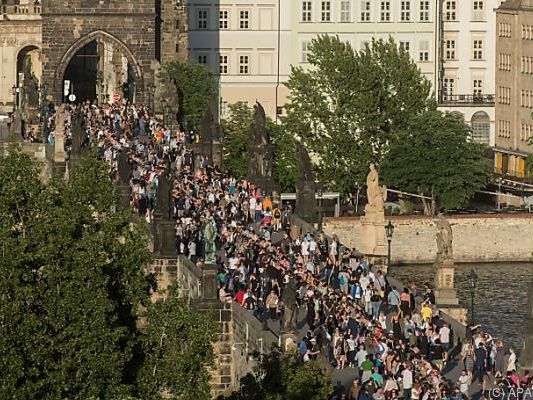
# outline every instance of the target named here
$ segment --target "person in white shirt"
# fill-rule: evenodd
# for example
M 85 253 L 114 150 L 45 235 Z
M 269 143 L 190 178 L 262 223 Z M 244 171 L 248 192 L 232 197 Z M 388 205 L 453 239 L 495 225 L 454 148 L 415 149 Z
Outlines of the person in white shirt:
M 402 372 L 402 382 L 404 394 L 404 400 L 411 400 L 411 394 L 413 383 L 413 373 L 412 373 L 410 363 L 406 364 L 405 368 Z

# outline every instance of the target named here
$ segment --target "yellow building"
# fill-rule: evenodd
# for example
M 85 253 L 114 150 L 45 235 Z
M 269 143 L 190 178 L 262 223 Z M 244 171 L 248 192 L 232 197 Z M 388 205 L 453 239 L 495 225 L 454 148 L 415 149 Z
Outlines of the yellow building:
M 533 148 L 529 143 L 533 134 L 533 0 L 507 0 L 496 11 L 496 136 L 495 159 L 495 172 L 518 177 L 525 177 L 525 159 L 529 153 L 533 153 Z

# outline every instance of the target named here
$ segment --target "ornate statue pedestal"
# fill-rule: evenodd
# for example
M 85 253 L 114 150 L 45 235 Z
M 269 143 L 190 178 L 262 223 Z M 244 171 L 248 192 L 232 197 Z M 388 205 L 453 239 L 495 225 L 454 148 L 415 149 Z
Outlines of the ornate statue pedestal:
M 298 333 L 292 332 L 284 332 L 282 331 L 280 335 L 281 345 L 281 350 L 284 352 L 288 352 L 292 350 L 296 350 L 298 347 Z
M 437 305 L 446 305 L 455 306 L 459 304 L 459 302 L 456 289 L 454 285 L 454 278 L 455 266 L 452 260 L 446 260 L 437 264 L 436 265 L 435 290 L 435 297 Z
M 468 311 L 466 308 L 460 307 L 439 307 L 441 310 L 453 319 L 466 326 L 468 321 Z
M 218 290 L 216 278 L 217 272 L 218 270 L 216 264 L 205 264 L 202 270 L 202 300 L 218 300 Z
M 117 205 L 119 210 L 124 210 L 128 208 L 130 204 L 130 187 L 127 185 L 120 183 L 117 188 L 117 192 L 118 200 Z
M 315 192 L 316 188 L 316 184 L 312 182 L 305 181 L 298 184 L 297 188 L 296 205 L 296 212 L 301 218 L 307 222 L 312 223 L 317 221 L 316 199 Z
M 154 249 L 158 256 L 167 258 L 172 257 L 177 257 L 176 240 L 175 222 L 162 219 L 156 217 L 155 221 L 154 238 Z
M 363 241 L 361 251 L 364 255 L 375 259 L 374 262 L 387 256 L 387 248 L 385 238 L 385 218 L 383 210 L 378 210 L 367 206 L 365 209 L 365 216 L 361 217 L 362 227 L 362 235 Z

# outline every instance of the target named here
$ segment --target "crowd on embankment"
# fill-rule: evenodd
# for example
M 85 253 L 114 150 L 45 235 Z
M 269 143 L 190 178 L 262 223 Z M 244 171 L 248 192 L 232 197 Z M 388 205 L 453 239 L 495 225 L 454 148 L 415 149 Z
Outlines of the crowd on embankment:
M 291 209 L 282 209 L 250 181 L 234 177 L 221 171 L 206 158 L 200 159 L 196 170 L 194 156 L 186 146 L 194 140 L 194 134 L 181 131 L 171 131 L 152 116 L 148 108 L 139 106 L 83 104 L 82 109 L 86 117 L 86 130 L 90 139 L 109 166 L 111 176 L 117 180 L 118 154 L 126 148 L 132 169 L 130 181 L 131 202 L 137 213 L 149 221 L 153 219 L 158 180 L 170 165 L 174 213 L 176 220 L 176 247 L 178 252 L 188 257 L 201 268 L 203 264 L 203 225 L 211 216 L 215 220 L 217 231 L 219 297 L 222 302 L 236 302 L 263 320 L 282 320 L 288 303 L 286 289 L 289 282 L 295 282 L 297 303 L 305 312 L 305 334 L 299 345 L 301 362 L 324 357 L 337 369 L 352 368 L 356 378 L 350 388 L 336 386 L 332 399 L 380 400 L 401 398 L 426 400 L 439 398 L 462 399 L 469 398 L 473 379 L 481 382 L 485 391 L 496 385 L 507 389 L 532 386 L 528 373 L 518 374 L 516 353 L 501 341 L 492 339 L 475 327 L 469 329 L 460 353 L 465 370 L 457 380 L 450 382 L 444 376 L 453 342 L 450 328 L 439 316 L 431 289 L 425 291 L 423 304 L 415 304 L 416 288 L 406 288 L 401 292 L 389 286 L 386 275 L 373 269 L 355 250 L 345 250 L 335 236 L 331 238 L 310 232 L 294 237 L 290 235 Z

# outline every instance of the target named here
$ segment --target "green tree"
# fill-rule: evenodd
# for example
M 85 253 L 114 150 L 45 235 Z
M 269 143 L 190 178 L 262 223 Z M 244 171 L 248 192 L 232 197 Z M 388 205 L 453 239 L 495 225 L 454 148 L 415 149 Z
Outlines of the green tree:
M 210 101 L 216 92 L 217 84 L 213 74 L 210 69 L 194 60 L 191 59 L 186 62 L 172 61 L 164 64 L 158 76 L 166 88 L 166 94 L 171 100 L 177 98 L 178 116 L 178 122 L 182 123 L 188 128 L 193 129 L 197 128 L 204 115 Z
M 333 390 L 330 377 L 321 369 L 319 363 L 315 361 L 310 361 L 302 364 L 297 354 L 285 354 L 275 351 L 267 355 L 262 356 L 260 363 L 259 372 L 254 375 L 248 375 L 242 379 L 240 389 L 225 399 L 228 400 L 323 400 L 329 398 Z
M 310 68 L 293 67 L 287 86 L 290 90 L 285 123 L 290 132 L 300 137 L 308 149 L 320 158 L 319 170 L 324 181 L 329 181 L 331 188 L 344 192 L 352 190 L 355 181 L 363 181 L 367 173 L 369 162 L 380 163 L 387 152 L 390 143 L 395 139 L 397 131 L 408 124 L 413 117 L 435 107 L 435 102 L 431 99 L 431 83 L 425 78 L 407 52 L 399 48 L 393 40 L 374 40 L 358 53 L 350 45 L 333 36 L 320 36 L 313 40 L 308 58 Z
M 5 399 L 113 399 L 138 395 L 141 378 L 152 352 L 140 327 L 140 310 L 148 308 L 148 327 L 169 325 L 167 317 L 150 304 L 149 294 L 153 287 L 151 277 L 145 275 L 145 264 L 151 260 L 145 226 L 134 223 L 132 211 L 115 211 L 114 186 L 107 173 L 107 166 L 93 155 L 82 160 L 71 173 L 69 181 L 53 180 L 46 186 L 39 180 L 38 164 L 16 147 L 12 147 L 8 156 L 0 158 L 0 294 L 0 350 L 3 354 L 0 363 L 3 372 L 0 378 L 0 398 Z M 164 364 L 164 373 L 178 375 L 184 372 L 174 365 Z M 197 382 L 190 382 L 188 389 L 197 393 Z M 208 355 L 197 357 L 199 363 L 210 361 Z M 172 315 L 172 324 L 179 317 Z M 195 338 L 196 331 L 187 331 Z
M 145 358 L 141 375 L 141 398 L 151 399 L 156 397 L 162 391 L 177 399 L 206 400 L 210 399 L 209 373 L 205 367 L 212 366 L 214 355 L 211 343 L 216 340 L 217 333 L 217 327 L 211 318 L 190 308 L 185 299 L 179 297 L 179 288 L 171 286 L 162 300 L 155 302 L 148 307 L 142 339 Z
M 223 120 L 222 124 L 224 132 L 224 167 L 233 174 L 238 177 L 245 177 L 247 173 L 249 157 L 247 150 L 248 138 L 251 125 L 253 121 L 253 113 L 251 108 L 244 102 L 239 102 L 229 105 L 229 114 L 228 118 Z
M 380 168 L 381 176 L 385 184 L 410 192 L 415 192 L 435 199 L 435 205 L 426 204 L 426 211 L 431 214 L 435 213 L 436 208 L 450 209 L 466 205 L 475 193 L 486 185 L 490 176 L 490 161 L 484 157 L 485 146 L 472 141 L 470 129 L 460 114 L 454 113 L 443 113 L 439 111 L 433 110 L 415 117 L 404 130 L 398 131 L 399 139 L 395 141 Z
M 295 137 L 287 130 L 283 124 L 278 125 L 269 120 L 267 123 L 267 127 L 271 135 L 271 140 L 275 147 L 275 154 L 273 168 L 274 179 L 278 182 L 283 192 L 294 192 L 296 184 L 299 178 L 298 157 Z

